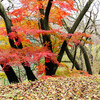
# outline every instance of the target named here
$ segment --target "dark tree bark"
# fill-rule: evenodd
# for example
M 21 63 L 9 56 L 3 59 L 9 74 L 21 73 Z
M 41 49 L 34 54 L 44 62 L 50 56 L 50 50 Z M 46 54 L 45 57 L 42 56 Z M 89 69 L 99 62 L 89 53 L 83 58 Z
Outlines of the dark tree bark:
M 99 72 L 98 74 L 100 74 L 100 69 Z
M 4 67 L 8 67 L 8 68 L 7 72 L 5 69 L 4 71 L 7 76 L 8 79 L 10 83 L 18 83 L 19 82 L 18 78 L 15 73 L 11 66 L 7 65 Z M 0 1 L 0 14 L 4 20 L 6 25 L 7 33 L 11 32 L 11 22 L 6 13 L 4 8 L 1 3 Z M 14 45 L 14 40 L 13 42 L 10 38 L 9 41 L 12 47 L 16 48 L 15 44 L 14 46 L 13 43 Z M 1 66 L 3 67 L 3 63 Z
M 44 16 L 45 16 L 44 19 L 44 24 L 43 22 L 44 28 L 43 30 L 49 30 L 49 22 L 48 24 L 49 20 L 48 22 L 49 18 L 48 20 L 50 12 L 52 4 L 52 1 L 54 0 L 49 0 L 48 3 Z M 44 35 L 43 37 L 43 41 L 44 45 L 46 42 L 49 43 L 48 47 L 49 51 L 50 49 L 53 53 L 52 48 L 52 44 L 50 39 L 50 35 Z
M 68 33 L 74 33 L 85 14 L 88 10 L 94 0 L 90 0 L 86 4 L 84 8 L 83 9 L 78 17 L 75 22 L 71 29 L 67 26 L 67 24 L 64 22 L 64 19 L 63 22 L 64 22 L 65 28 L 68 31 Z M 66 44 L 65 43 L 63 43 L 63 45 L 62 46 L 63 49 L 62 48 L 60 52 L 62 51 L 63 52 L 63 50 L 66 50 L 69 48 L 66 49 L 67 42 Z M 87 70 L 89 66 L 89 69 L 91 68 L 90 64 L 86 64 Z M 90 70 L 87 71 L 90 71 L 89 73 L 91 73 L 92 74 Z M 84 49 L 84 46 L 82 50 Z M 88 56 L 85 56 L 85 57 L 88 57 Z M 67 51 L 66 52 L 68 54 Z M 77 67 L 77 66 L 74 66 Z M 85 60 L 87 62 L 87 61 Z M 64 42 L 65 42 L 65 41 Z M 65 45 L 64 44 L 65 44 Z M 62 54 L 63 55 L 63 54 Z M 61 56 L 61 55 L 60 55 Z M 73 58 L 72 58 L 73 59 Z M 88 58 L 87 58 L 88 59 Z M 89 61 L 89 60 L 88 60 Z M 80 69 L 80 68 L 79 68 Z
M 68 32 L 70 33 L 74 33 L 77 27 L 81 21 L 83 17 L 87 11 L 94 0 L 89 0 L 84 8 L 75 22 L 72 28 L 70 29 L 67 27 Z M 54 0 L 49 0 L 46 10 L 46 13 L 45 14 L 40 12 L 44 10 L 43 9 L 39 12 L 44 15 L 45 15 L 45 16 L 44 20 L 41 19 L 43 23 L 41 23 L 41 28 L 44 30 L 49 30 L 48 19 L 50 11 L 52 5 L 51 1 L 52 1 Z M 67 44 L 65 40 L 62 45 L 61 49 L 58 56 L 57 60 L 60 62 L 63 56 L 65 50 L 67 50 L 66 53 L 68 50 L 68 48 L 66 48 Z M 48 64 L 44 63 L 47 65 L 48 69 L 46 69 L 47 71 L 46 75 L 47 74 L 48 76 L 50 72 L 48 71 L 53 71 L 54 75 L 58 67 L 57 65 L 53 65 L 52 62 L 49 63 Z M 48 35 L 49 36 L 46 35 L 44 36 L 43 37 L 44 44 L 45 42 L 49 42 L 50 43 L 49 46 L 49 50 L 50 48 L 52 52 L 52 44 L 51 46 L 50 36 Z M 75 65 L 76 69 L 79 69 L 80 71 L 80 68 L 76 60 L 75 61 Z M 71 57 L 73 57 L 70 52 L 70 59 L 74 59 Z M 54 68 L 51 68 L 51 64 L 52 66 Z
M 76 61 L 73 60 L 74 58 L 72 54 L 70 52 L 67 46 L 65 49 L 65 50 L 68 57 L 72 63 L 73 63 L 77 70 L 80 70 L 80 67 L 77 61 L 75 60 Z
M 51 7 L 52 5 L 52 1 L 54 0 L 49 0 L 48 3 L 48 5 L 47 5 L 45 13 L 44 14 L 44 9 L 42 8 L 39 9 L 41 14 L 45 16 L 43 20 L 41 17 L 40 22 L 40 28 L 43 30 L 49 30 L 49 22 L 48 24 L 49 21 L 48 20 L 50 12 Z M 46 63 L 48 62 L 45 62 L 45 67 L 46 65 L 45 71 L 46 69 L 46 75 L 54 75 L 55 73 L 55 69 L 58 65 L 53 63 L 51 60 L 50 62 Z M 50 39 L 50 35 L 43 35 L 43 43 L 45 47 L 47 45 L 45 44 L 47 41 L 48 45 L 48 51 L 49 49 L 52 53 L 53 52 L 52 48 L 52 44 Z M 46 57 L 45 60 L 47 59 Z
M 8 17 L 3 6 L 2 5 L 0 1 L 0 14 L 4 20 L 5 22 L 5 25 L 6 25 L 7 34 L 9 34 L 11 32 L 11 26 L 12 26 L 12 23 L 11 20 Z M 29 80 L 34 81 L 36 78 L 33 73 L 30 67 L 28 66 L 28 68 L 26 68 L 27 66 L 25 66 L 25 64 L 22 64 L 26 72 L 27 77 Z M 12 82 L 16 83 L 16 82 L 19 82 L 17 81 L 18 78 L 17 78 L 17 76 L 13 76 L 17 74 L 14 74 L 14 71 L 12 70 L 11 65 L 7 73 L 10 73 L 5 75 L 9 75 L 7 77 L 11 77 L 11 75 L 12 75 L 12 77 L 16 78 L 16 81 L 15 80 L 13 81 L 12 79 Z M 9 43 L 10 43 L 11 47 L 16 48 L 16 49 L 22 49 L 23 48 L 22 43 L 20 42 L 20 45 L 17 45 L 17 46 L 14 44 L 14 40 L 13 40 L 9 38 Z M 17 42 L 19 41 L 19 37 L 16 37 L 15 40 Z M 11 80 L 8 81 L 11 83 Z M 13 73 L 13 75 L 11 73 Z M 9 78 L 8 78 L 9 79 Z M 15 82 L 14 81 L 15 81 Z
M 82 53 L 81 48 L 80 50 L 80 55 L 79 56 L 80 62 L 81 66 L 80 64 L 81 70 L 83 70 L 83 64 Z
M 76 47 L 75 45 L 74 57 L 73 58 L 73 62 L 72 69 L 74 69 L 76 56 L 78 44 Z
M 94 0 L 88 0 L 88 1 L 83 9 L 79 15 L 76 20 L 69 33 L 74 33 L 82 19 L 90 7 L 92 3 Z
M 27 78 L 28 78 L 28 80 L 35 81 L 37 79 L 30 68 L 30 66 L 29 63 L 27 62 L 27 65 L 25 63 L 22 63 L 23 66 L 27 74 Z M 28 65 L 28 66 L 27 66 Z
M 86 51 L 83 46 L 80 45 L 80 49 L 81 49 L 83 53 L 86 66 L 87 70 L 89 74 L 92 74 L 92 71 L 89 59 Z
M 18 78 L 15 73 L 11 66 L 7 65 L 6 64 L 6 69 L 4 69 L 4 71 L 9 81 L 9 83 L 18 83 L 19 82 Z M 3 69 L 3 65 L 1 63 L 1 65 Z

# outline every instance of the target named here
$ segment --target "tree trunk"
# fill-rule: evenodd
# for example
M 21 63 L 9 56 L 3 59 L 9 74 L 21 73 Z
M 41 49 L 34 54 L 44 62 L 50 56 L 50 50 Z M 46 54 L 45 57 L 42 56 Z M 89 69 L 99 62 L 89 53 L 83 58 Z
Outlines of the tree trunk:
M 7 65 L 6 64 L 6 69 L 4 69 L 4 71 L 9 81 L 9 83 L 19 83 L 18 77 L 16 75 L 14 71 L 11 66 Z M 2 69 L 3 67 L 3 65 L 1 64 Z
M 81 70 L 83 70 L 83 62 L 82 55 L 82 51 L 80 49 L 80 55 L 79 56 L 80 62 L 81 66 L 80 64 Z
M 98 74 L 100 74 L 100 69 L 99 72 Z
M 54 0 L 49 0 L 48 3 L 47 8 L 46 6 L 46 11 L 44 12 L 43 6 L 41 3 L 42 7 L 42 8 L 39 9 L 39 10 L 41 14 L 41 15 L 45 16 L 43 20 L 41 17 L 40 22 L 40 28 L 43 30 L 49 30 L 48 17 L 49 19 L 50 10 L 52 5 L 52 1 Z M 58 66 L 59 65 L 55 64 L 51 61 L 47 63 L 47 62 L 45 62 L 46 69 L 45 67 L 46 73 L 46 75 L 50 75 L 51 76 L 55 74 L 55 71 Z M 43 43 L 45 47 L 47 45 L 44 43 L 48 43 L 47 48 L 48 46 L 48 51 L 49 49 L 52 53 L 53 52 L 52 49 L 52 44 L 50 39 L 50 35 L 43 35 Z M 48 58 L 45 57 L 45 61 L 46 61 L 46 59 Z
M 86 3 L 85 7 L 83 9 L 79 15 L 75 22 L 73 25 L 71 29 L 67 25 L 66 22 L 63 20 L 64 23 L 64 27 L 68 31 L 68 33 L 72 33 L 73 34 L 77 28 L 82 19 L 87 11 L 86 13 L 94 0 L 90 0 Z M 87 71 L 90 71 L 89 73 L 92 73 L 91 70 L 88 69 L 88 66 L 90 68 L 91 66 L 89 66 L 90 64 L 88 64 L 87 60 L 84 61 L 86 62 Z M 62 48 L 65 48 L 60 50 L 67 50 L 68 48 L 66 49 L 66 44 L 63 41 Z M 87 55 L 87 53 L 85 53 L 85 56 L 84 59 L 88 59 L 89 62 L 89 60 Z M 68 54 L 68 51 L 65 52 Z M 84 47 L 82 47 L 85 50 Z M 86 56 L 87 58 L 85 58 Z M 75 67 L 77 67 L 76 65 Z M 75 62 L 77 62 L 75 61 Z M 61 51 L 60 51 L 61 52 Z M 63 52 L 63 51 L 62 51 Z M 62 54 L 63 55 L 63 54 Z M 69 57 L 69 56 L 68 56 Z M 69 58 L 70 59 L 70 58 Z
M 83 10 L 80 14 L 76 21 L 71 29 L 67 30 L 70 32 L 68 33 L 74 33 L 74 32 L 82 19 L 85 14 L 89 8 L 91 4 L 94 0 L 89 0 Z M 44 13 L 45 12 L 43 10 L 45 9 L 42 9 L 40 11 L 41 14 L 46 15 L 45 16 L 45 20 L 44 18 L 44 22 L 42 21 L 44 23 L 41 23 L 41 28 L 42 26 L 43 30 L 49 30 L 48 19 L 48 18 L 52 4 L 52 3 L 50 2 L 54 0 L 49 0 L 46 10 L 45 14 Z M 67 44 L 65 40 L 64 43 L 63 43 L 60 51 L 57 59 L 59 60 L 57 61 L 61 61 L 62 58 L 65 50 L 66 49 L 67 51 L 66 52 L 68 51 L 66 48 L 66 46 Z M 48 69 L 45 69 L 49 71 L 50 70 L 51 71 L 55 71 L 52 73 L 55 73 L 58 67 L 56 64 L 56 66 L 51 64 L 53 63 L 51 62 L 47 64 L 46 64 Z M 50 43 L 50 44 L 49 47 L 51 47 L 53 46 L 50 46 L 51 45 L 51 41 L 49 40 L 45 40 L 45 38 L 47 36 L 43 37 L 44 42 L 45 41 L 44 44 L 46 41 Z M 76 66 L 75 67 L 78 69 L 81 69 Z M 41 11 L 42 11 L 44 12 L 42 14 Z M 52 65 L 52 67 L 49 66 Z M 71 57 L 70 60 L 72 57 L 71 55 Z M 52 48 L 51 49 L 52 52 Z M 75 65 L 77 65 L 76 63 Z M 53 70 L 52 68 L 53 66 Z
M 22 63 L 22 64 L 26 72 L 28 80 L 35 81 L 37 79 L 33 73 L 28 62 L 25 62 L 28 64 Z
M 85 6 L 81 12 L 73 25 L 73 26 L 70 31 L 69 33 L 74 33 L 82 19 L 90 7 L 92 3 L 94 0 L 88 0 L 88 1 Z
M 10 83 L 18 83 L 19 82 L 18 78 L 15 73 L 11 66 L 7 65 L 6 67 L 8 67 L 8 70 L 6 72 L 4 69 L 5 74 L 6 74 L 8 79 Z M 0 1 L 0 14 L 4 20 L 6 25 L 7 33 L 11 32 L 11 22 L 6 13 L 4 8 L 1 3 Z M 12 47 L 13 47 L 14 41 L 13 42 L 10 38 L 9 41 Z M 2 67 L 3 69 L 3 64 L 1 65 Z M 15 48 L 16 48 L 15 44 L 14 47 Z
M 96 49 L 96 53 L 95 60 L 98 60 L 98 56 L 100 49 L 100 47 Z
M 5 22 L 5 25 L 6 25 L 7 34 L 9 34 L 11 32 L 11 26 L 12 26 L 12 23 L 11 20 L 8 17 L 3 6 L 2 5 L 0 1 L 0 14 L 4 20 Z M 34 81 L 36 78 L 32 72 L 32 70 L 30 68 L 26 68 L 27 67 L 22 64 L 26 72 L 26 74 L 29 80 Z M 14 40 L 11 39 L 9 38 L 9 43 L 10 43 L 11 47 L 16 48 L 16 49 L 22 49 L 23 48 L 22 43 L 20 42 L 20 45 L 17 46 L 14 44 Z M 16 37 L 15 40 L 17 42 L 19 41 L 19 37 Z M 7 73 L 11 73 L 12 72 L 13 73 L 15 72 L 12 69 L 11 72 L 9 71 Z M 16 76 L 13 76 L 13 77 L 16 77 Z M 16 82 L 17 80 L 15 81 Z M 29 77 L 31 77 L 29 78 Z M 10 66 L 11 67 L 11 66 Z M 11 68 L 10 68 L 11 69 Z M 8 75 L 8 74 L 7 74 Z M 14 74 L 13 74 L 14 75 Z
M 86 51 L 83 46 L 80 45 L 80 49 L 81 49 L 83 53 L 86 66 L 87 70 L 89 74 L 92 74 L 92 71 L 89 59 Z
M 73 58 L 74 58 L 70 52 L 68 48 L 67 46 L 65 50 L 67 55 L 70 60 L 75 66 L 77 70 L 81 70 L 81 69 L 77 61 L 75 60 L 74 62 Z

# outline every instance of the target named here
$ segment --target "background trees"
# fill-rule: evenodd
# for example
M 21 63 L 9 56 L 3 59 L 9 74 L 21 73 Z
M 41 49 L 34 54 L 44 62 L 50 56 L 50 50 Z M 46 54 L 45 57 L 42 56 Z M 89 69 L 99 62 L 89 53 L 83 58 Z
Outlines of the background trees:
M 7 44 L 3 50 L 1 47 L 1 54 L 2 52 L 1 58 L 2 56 L 4 60 L 1 59 L 1 63 L 3 68 L 6 68 L 9 64 L 9 68 L 13 68 L 10 66 L 18 66 L 23 65 L 24 68 L 26 72 L 28 79 L 34 81 L 36 78 L 33 73 L 30 67 L 31 63 L 39 63 L 38 68 L 38 70 L 42 70 L 46 75 L 54 75 L 61 61 L 64 54 L 64 50 L 73 64 L 73 68 L 76 67 L 76 69 L 81 70 L 80 66 L 76 60 L 76 57 L 77 47 L 81 47 L 80 48 L 83 52 L 87 70 L 89 74 L 92 74 L 92 71 L 88 56 L 86 51 L 84 48 L 84 44 L 86 43 L 90 43 L 90 42 L 86 40 L 91 36 L 87 34 L 85 34 L 85 29 L 81 32 L 75 32 L 75 31 L 85 14 L 88 10 L 94 0 L 91 0 L 87 1 L 85 6 L 76 19 L 72 27 L 71 28 L 66 24 L 65 19 L 66 17 L 71 15 L 71 12 L 77 12 L 77 11 L 74 7 L 75 2 L 72 0 L 67 0 L 69 1 L 64 0 L 58 1 L 60 0 L 55 1 L 51 0 L 30 0 L 26 1 L 24 0 L 20 0 L 21 4 L 21 8 L 20 6 L 19 8 L 9 12 L 8 15 L 6 13 L 1 3 L 0 4 L 0 11 L 2 18 L 3 18 L 6 25 L 7 34 L 3 31 L 6 29 L 3 29 L 0 33 L 2 37 L 8 35 L 10 45 L 9 48 Z M 68 46 L 75 47 L 75 53 L 73 54 L 70 53 Z M 12 83 L 13 82 L 19 82 L 17 76 L 14 74 L 13 76 L 16 76 L 15 80 L 8 80 Z M 45 59 L 45 63 L 44 64 L 40 63 L 39 64 L 40 58 L 44 58 Z M 4 71 L 9 73 L 11 72 L 10 76 L 6 74 L 8 78 L 9 77 L 12 76 L 13 69 L 12 72 L 9 69 L 8 71 Z M 37 43 L 35 44 L 30 41 L 30 39 L 35 39 Z M 52 25 L 58 25 L 60 29 L 55 29 Z M 14 6 L 10 0 L 11 6 L 12 7 L 8 7 L 9 10 Z M 63 27 L 67 30 L 66 31 L 62 31 Z M 5 51 L 8 56 L 5 57 Z M 87 25 L 86 23 L 86 27 L 87 29 Z M 69 34 L 66 33 L 71 33 Z
M 91 40 L 93 43 L 93 45 L 86 45 L 85 48 L 89 57 L 91 66 L 93 70 L 93 71 L 94 75 L 97 71 L 96 69 L 94 72 L 94 68 L 95 70 L 96 68 L 97 63 L 99 67 L 99 62 L 96 60 L 95 59 L 96 57 L 99 61 L 99 59 L 97 55 L 99 55 L 94 52 L 98 52 L 96 51 L 100 50 L 99 47 L 99 37 L 100 39 L 99 34 L 99 7 L 100 3 L 99 5 L 99 0 L 96 1 L 94 1 L 91 6 L 90 8 L 86 13 L 79 25 L 76 31 L 81 31 L 82 33 L 82 31 L 87 33 L 92 34 Z M 77 1 L 76 4 L 77 9 L 79 9 L 79 12 L 77 13 L 75 12 L 74 14 L 75 16 L 69 18 L 67 21 L 69 24 L 69 21 L 72 23 L 74 23 L 76 19 L 76 16 L 78 16 L 78 13 L 81 12 L 85 5 L 87 1 L 85 1 L 75 0 Z M 82 62 L 85 60 L 80 61 L 81 65 L 80 63 L 81 68 L 83 65 Z M 82 54 L 79 55 L 81 56 L 77 59 L 79 60 L 81 58 Z M 97 70 L 99 68 L 98 66 Z M 70 25 L 71 28 L 71 23 Z M 81 51 L 80 52 L 81 54 Z

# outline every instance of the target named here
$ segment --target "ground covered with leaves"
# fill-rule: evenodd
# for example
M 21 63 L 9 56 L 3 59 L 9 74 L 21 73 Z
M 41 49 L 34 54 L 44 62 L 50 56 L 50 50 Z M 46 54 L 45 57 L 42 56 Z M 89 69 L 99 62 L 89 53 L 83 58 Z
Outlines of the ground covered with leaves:
M 80 77 L 55 77 L 51 78 L 51 77 L 46 79 L 42 79 L 32 82 L 25 82 L 17 84 L 13 84 L 5 86 L 0 86 L 0 99 L 5 100 L 100 100 L 100 77 L 94 76 L 82 76 Z

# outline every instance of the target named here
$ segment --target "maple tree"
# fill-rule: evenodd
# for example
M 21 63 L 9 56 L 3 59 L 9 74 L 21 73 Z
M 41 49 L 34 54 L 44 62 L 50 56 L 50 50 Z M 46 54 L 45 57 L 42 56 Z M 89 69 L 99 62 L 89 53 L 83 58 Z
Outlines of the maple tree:
M 54 0 L 56 1 L 50 0 L 19 0 L 23 6 L 13 11 L 8 15 L 6 13 L 3 6 L 2 5 L 0 1 L 0 14 L 4 20 L 6 28 L 5 30 L 5 27 L 1 27 L 0 30 L 0 40 L 2 40 L 2 44 L 0 46 L 0 63 L 2 66 L 10 82 L 19 82 L 19 81 L 13 70 L 10 66 L 18 66 L 23 65 L 23 66 L 26 71 L 26 75 L 27 73 L 28 80 L 34 81 L 36 78 L 31 69 L 30 68 L 30 64 L 35 63 L 39 63 L 40 59 L 44 57 L 45 59 L 45 64 L 43 65 L 39 64 L 38 66 L 38 70 L 40 70 L 40 69 L 44 71 L 46 75 L 54 75 L 61 61 L 62 54 L 63 54 L 64 50 L 62 51 L 63 48 L 61 48 L 62 44 L 66 44 L 72 47 L 73 47 L 73 44 L 77 45 L 86 43 L 90 43 L 89 41 L 85 41 L 83 37 L 87 38 L 91 36 L 90 35 L 85 33 L 77 32 L 74 35 L 73 33 L 67 34 L 60 29 L 53 29 L 51 23 L 59 25 L 61 28 L 63 25 L 62 20 L 68 16 L 70 16 L 72 11 L 77 11 L 74 7 L 74 3 L 76 3 L 72 0 Z M 36 39 L 38 43 L 37 44 L 30 42 L 30 38 L 34 39 L 35 38 Z M 12 78 L 10 81 L 10 77 L 14 76 L 13 77 L 15 76 L 15 81 L 14 78 Z M 11 16 L 11 19 L 8 18 L 8 16 Z M 9 77 L 8 73 L 11 72 Z M 11 68 L 12 72 L 10 70 Z

